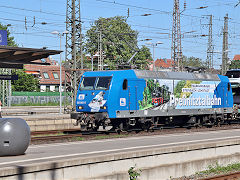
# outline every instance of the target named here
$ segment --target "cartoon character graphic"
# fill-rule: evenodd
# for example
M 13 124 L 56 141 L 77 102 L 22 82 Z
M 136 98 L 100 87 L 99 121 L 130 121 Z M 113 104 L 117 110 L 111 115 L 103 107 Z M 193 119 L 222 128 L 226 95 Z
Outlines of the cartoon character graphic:
M 98 93 L 92 100 L 88 105 L 91 109 L 91 112 L 99 112 L 100 108 L 103 107 L 106 102 L 106 100 L 104 100 L 103 93 L 103 91 L 102 91 Z

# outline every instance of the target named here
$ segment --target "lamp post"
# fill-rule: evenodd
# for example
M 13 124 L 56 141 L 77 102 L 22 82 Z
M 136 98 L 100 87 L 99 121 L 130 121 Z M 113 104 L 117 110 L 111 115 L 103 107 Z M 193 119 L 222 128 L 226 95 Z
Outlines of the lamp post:
M 86 54 L 86 56 L 91 58 L 91 71 L 93 71 L 93 58 L 95 57 L 99 57 L 99 55 L 97 54 L 93 55 L 89 54 Z
M 60 54 L 60 79 L 59 77 L 60 84 L 59 88 L 60 96 L 60 106 L 59 113 L 62 114 L 62 64 L 61 51 Z M 60 33 L 57 31 L 53 31 L 52 34 L 58 35 L 60 40 L 60 52 L 61 50 L 61 37 L 64 36 L 64 35 L 70 33 L 67 31 L 63 31 L 65 32 Z
M 145 43 L 151 46 L 152 46 L 153 50 L 153 70 L 155 71 L 156 70 L 155 63 L 155 59 L 154 61 L 155 57 L 155 46 L 156 48 L 158 44 L 163 44 L 163 42 L 157 41 L 156 43 L 148 42 Z

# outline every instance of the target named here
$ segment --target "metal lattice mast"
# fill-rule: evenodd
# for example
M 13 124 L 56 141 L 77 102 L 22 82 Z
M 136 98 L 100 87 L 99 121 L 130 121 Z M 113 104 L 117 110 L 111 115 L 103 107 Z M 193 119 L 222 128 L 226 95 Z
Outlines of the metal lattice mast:
M 2 103 L 3 106 L 11 106 L 11 80 L 0 80 L 0 99 Z M 0 69 L 0 74 L 9 75 L 11 75 L 11 69 Z
M 64 109 L 66 109 L 66 100 L 67 96 L 70 96 L 72 100 L 72 110 L 75 110 L 75 105 L 77 90 L 77 86 L 82 72 L 83 66 L 82 51 L 81 53 L 82 47 L 82 41 L 81 26 L 80 5 L 80 0 L 67 0 L 66 19 L 66 29 L 69 33 L 66 36 L 66 47 L 65 62 L 64 66 L 66 71 L 65 77 L 65 98 Z M 69 81 L 71 82 L 67 82 L 67 79 L 71 80 Z
M 208 68 L 211 72 L 213 68 L 213 53 L 214 49 L 213 45 L 212 30 L 212 15 L 209 15 L 210 20 L 209 21 L 209 25 L 208 23 L 209 27 L 208 41 L 207 56 L 207 62 Z
M 226 16 L 224 18 L 224 23 L 223 36 L 223 40 L 222 55 L 222 75 L 225 75 L 227 70 L 228 53 L 228 14 L 226 14 Z
M 174 62 L 173 69 L 175 71 L 181 71 L 183 70 L 182 59 L 182 55 L 181 38 L 180 20 L 180 15 L 179 0 L 174 0 L 173 14 L 173 18 L 172 35 L 172 40 L 171 57 Z

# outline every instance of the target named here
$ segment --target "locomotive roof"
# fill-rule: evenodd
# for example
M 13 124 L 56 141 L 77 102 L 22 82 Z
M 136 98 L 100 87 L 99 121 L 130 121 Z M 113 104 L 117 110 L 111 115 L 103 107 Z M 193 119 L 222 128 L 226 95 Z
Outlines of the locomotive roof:
M 156 78 L 169 79 L 186 80 L 196 80 L 213 81 L 220 81 L 220 79 L 218 75 L 216 74 L 209 74 L 197 73 L 179 72 L 160 71 L 156 71 L 140 70 L 134 70 L 135 73 L 138 78 Z
M 238 71 L 240 71 L 240 69 L 230 69 L 232 70 L 228 70 L 227 72 Z

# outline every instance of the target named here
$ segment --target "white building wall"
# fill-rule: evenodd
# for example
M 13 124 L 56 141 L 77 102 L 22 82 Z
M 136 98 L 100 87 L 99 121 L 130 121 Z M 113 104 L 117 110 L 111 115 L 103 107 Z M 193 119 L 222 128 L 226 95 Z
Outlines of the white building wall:
M 55 85 L 51 85 L 50 87 L 50 91 L 53 91 L 51 92 L 55 91 Z
M 40 92 L 45 92 L 46 90 L 46 85 L 40 85 Z

